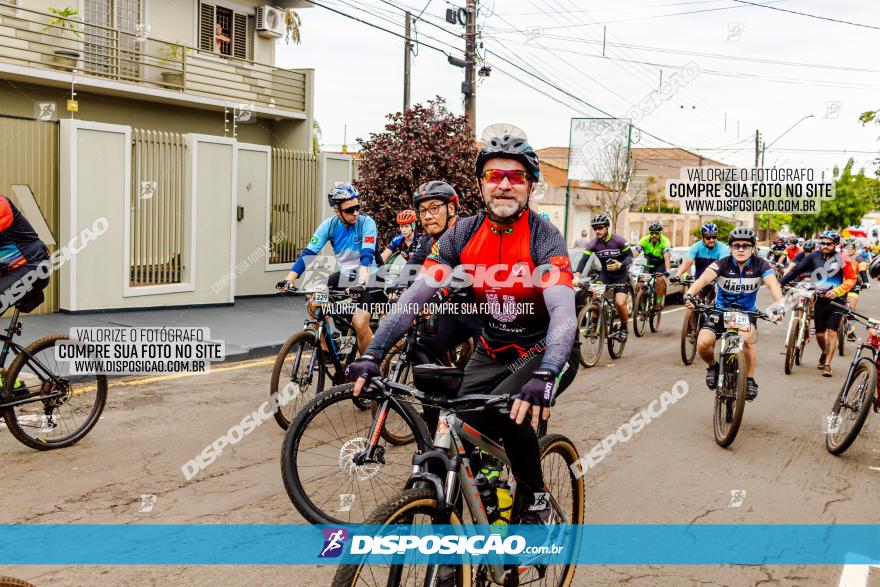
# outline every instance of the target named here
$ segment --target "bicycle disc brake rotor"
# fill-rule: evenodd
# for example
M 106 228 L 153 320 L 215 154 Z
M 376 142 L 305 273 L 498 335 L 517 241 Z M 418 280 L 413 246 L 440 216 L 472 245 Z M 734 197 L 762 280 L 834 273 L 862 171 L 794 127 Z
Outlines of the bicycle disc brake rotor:
M 381 463 L 375 462 L 365 463 L 361 465 L 355 464 L 354 459 L 356 455 L 362 454 L 367 450 L 368 442 L 366 438 L 359 437 L 346 441 L 340 449 L 339 460 L 340 469 L 350 477 L 362 482 L 371 479 L 378 473 L 381 468 Z

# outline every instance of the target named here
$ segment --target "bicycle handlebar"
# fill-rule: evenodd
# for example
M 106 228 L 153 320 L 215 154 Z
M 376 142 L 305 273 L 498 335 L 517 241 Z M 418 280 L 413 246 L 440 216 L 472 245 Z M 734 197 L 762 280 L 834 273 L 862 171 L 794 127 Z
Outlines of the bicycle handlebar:
M 748 310 L 737 306 L 727 307 L 721 307 L 714 304 L 707 304 L 696 301 L 697 302 L 692 302 L 696 310 L 701 311 L 733 311 L 756 317 L 771 322 L 775 322 L 771 316 L 759 310 Z
M 389 391 L 395 395 L 409 395 L 418 399 L 427 405 L 445 408 L 455 412 L 472 411 L 482 411 L 490 407 L 503 403 L 507 408 L 515 398 L 515 394 L 470 394 L 460 397 L 450 397 L 439 394 L 425 392 L 413 387 L 395 382 L 385 377 L 373 378 L 368 384 L 370 387 L 379 391 Z M 479 404 L 473 407 L 462 407 L 470 404 Z

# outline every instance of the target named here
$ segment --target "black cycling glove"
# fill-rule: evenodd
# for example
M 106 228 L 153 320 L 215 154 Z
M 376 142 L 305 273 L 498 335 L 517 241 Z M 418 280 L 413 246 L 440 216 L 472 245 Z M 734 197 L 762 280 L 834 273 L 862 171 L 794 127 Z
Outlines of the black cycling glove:
M 353 382 L 361 378 L 370 379 L 381 375 L 378 359 L 370 355 L 364 355 L 349 365 L 346 369 L 346 376 L 349 382 Z
M 516 398 L 535 406 L 547 407 L 551 405 L 556 386 L 555 378 L 550 371 L 541 370 L 533 372 L 533 378 L 528 381 L 521 389 Z

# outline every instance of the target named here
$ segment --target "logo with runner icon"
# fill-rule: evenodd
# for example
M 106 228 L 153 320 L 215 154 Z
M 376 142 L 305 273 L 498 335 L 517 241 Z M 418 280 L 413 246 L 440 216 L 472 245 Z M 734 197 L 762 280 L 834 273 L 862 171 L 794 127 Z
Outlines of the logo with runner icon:
M 323 529 L 324 540 L 322 549 L 318 556 L 321 558 L 332 558 L 339 557 L 344 550 L 344 545 L 349 536 L 348 530 L 344 529 L 336 529 L 331 528 L 327 529 Z

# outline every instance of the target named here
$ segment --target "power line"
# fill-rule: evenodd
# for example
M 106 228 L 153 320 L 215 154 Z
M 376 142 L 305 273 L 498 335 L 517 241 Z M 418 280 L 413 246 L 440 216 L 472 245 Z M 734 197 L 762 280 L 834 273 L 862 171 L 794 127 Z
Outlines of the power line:
M 634 49 L 652 52 L 679 54 L 698 57 L 785 66 L 827 69 L 865 73 L 880 73 L 880 70 L 875 69 L 859 68 L 844 66 L 785 61 L 769 59 L 753 58 L 711 53 L 707 53 L 641 45 L 609 42 L 605 44 L 610 47 L 618 47 Z M 548 34 L 543 36 L 553 39 L 593 45 L 602 45 L 602 41 L 591 40 L 578 37 Z M 485 27 L 497 33 L 520 34 L 526 34 L 525 31 L 517 29 L 507 30 L 496 27 Z
M 748 1 L 746 0 L 732 0 L 735 2 L 748 5 L 770 9 L 812 18 L 822 20 L 859 27 L 880 30 L 880 27 L 866 24 L 843 20 L 800 12 Z

